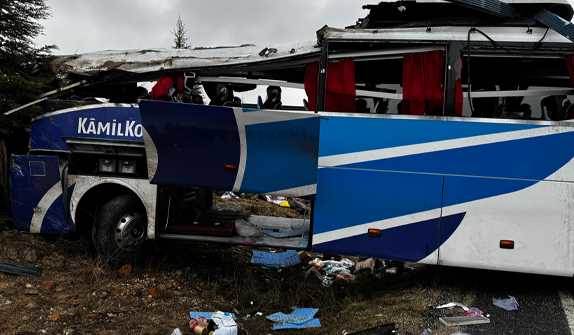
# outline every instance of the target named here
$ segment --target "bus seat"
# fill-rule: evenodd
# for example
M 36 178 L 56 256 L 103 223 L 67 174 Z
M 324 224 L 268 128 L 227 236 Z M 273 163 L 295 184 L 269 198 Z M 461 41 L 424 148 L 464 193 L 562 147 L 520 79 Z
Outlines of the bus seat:
M 262 108 L 265 109 L 280 110 L 282 107 L 281 95 L 282 93 L 281 88 L 278 86 L 268 86 L 267 89 L 267 96 Z

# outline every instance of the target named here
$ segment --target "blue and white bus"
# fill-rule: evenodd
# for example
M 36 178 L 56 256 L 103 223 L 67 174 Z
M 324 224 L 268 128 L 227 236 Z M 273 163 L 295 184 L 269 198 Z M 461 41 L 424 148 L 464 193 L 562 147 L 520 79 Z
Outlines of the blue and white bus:
M 167 51 L 104 52 L 71 57 L 59 62 L 69 75 L 99 83 L 155 80 L 169 73 L 188 73 L 205 84 L 237 91 L 269 85 L 305 93 L 305 105 L 269 110 L 256 103 L 238 102 L 221 106 L 149 100 L 127 103 L 103 103 L 60 110 L 38 116 L 32 123 L 29 155 L 12 156 L 11 173 L 12 210 L 18 228 L 35 233 L 58 234 L 76 231 L 90 234 L 97 249 L 103 256 L 124 259 L 135 253 L 145 240 L 172 239 L 314 250 L 319 252 L 368 256 L 399 261 L 567 276 L 574 276 L 574 120 L 574 109 L 570 101 L 574 71 L 574 44 L 562 35 L 525 19 L 501 20 L 479 18 L 469 23 L 465 6 L 435 1 L 437 12 L 447 11 L 452 22 L 414 20 L 432 5 L 429 1 L 385 3 L 372 7 L 368 17 L 348 29 L 320 29 L 317 43 L 285 48 L 260 48 L 250 45 L 232 48 Z M 311 201 L 312 209 L 302 220 L 257 216 L 243 217 L 213 209 L 211 190 L 302 197 Z M 289 230 L 291 234 L 242 235 L 238 225 L 246 224 L 264 230 Z M 542 5 L 551 6 L 569 21 L 573 9 L 563 1 L 550 1 Z M 401 13 L 412 13 L 413 17 L 387 17 L 393 8 Z M 459 15 L 467 21 L 454 20 Z

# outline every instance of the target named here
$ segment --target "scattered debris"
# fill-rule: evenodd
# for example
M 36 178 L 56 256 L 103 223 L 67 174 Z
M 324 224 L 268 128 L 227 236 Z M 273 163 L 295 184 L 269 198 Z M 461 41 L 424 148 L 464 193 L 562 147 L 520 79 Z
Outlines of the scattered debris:
M 264 198 L 267 202 L 275 204 L 281 207 L 288 208 L 290 208 L 291 207 L 287 198 L 282 196 L 264 195 Z
M 486 324 L 490 323 L 490 319 L 484 316 L 455 316 L 453 317 L 439 317 L 439 321 L 448 327 L 473 325 Z
M 223 312 L 198 312 L 190 311 L 190 327 L 193 333 L 199 335 L 203 334 L 224 335 L 237 335 L 238 331 L 238 327 L 235 321 L 235 316 L 233 313 Z
M 475 307 L 468 307 L 463 304 L 455 302 L 451 302 L 443 305 L 437 306 L 436 309 L 442 309 L 458 307 L 464 311 L 464 315 L 460 316 L 444 317 L 440 317 L 439 320 L 442 323 L 447 326 L 459 326 L 470 325 L 483 324 L 490 323 L 488 316 L 484 316 L 484 312 L 479 309 Z
M 506 298 L 493 298 L 492 301 L 493 305 L 497 306 L 498 307 L 507 311 L 515 311 L 519 309 L 519 304 L 517 300 L 514 296 L 509 296 Z
M 11 262 L 0 262 L 0 272 L 16 275 L 27 276 L 41 276 L 41 269 L 37 266 L 30 265 L 18 264 Z
M 170 335 L 183 335 L 180 329 L 179 328 L 175 328 L 175 330 L 174 328 Z
M 387 324 L 381 325 L 366 329 L 354 332 L 351 332 L 343 331 L 343 335 L 389 335 L 398 334 L 398 332 L 394 323 L 390 324 Z
M 483 316 L 484 312 L 479 309 L 475 307 L 467 307 L 467 306 L 460 303 L 452 302 L 439 306 L 437 306 L 436 309 L 443 309 L 447 308 L 460 307 L 464 312 L 464 316 L 470 316 L 468 317 L 479 316 Z
M 301 214 L 305 214 L 309 213 L 311 209 L 311 205 L 309 201 L 304 200 L 297 198 L 290 198 L 289 200 L 289 204 Z
M 225 200 L 234 199 L 239 199 L 240 197 L 233 192 L 229 191 L 226 192 L 225 192 L 221 195 L 221 199 Z
M 294 308 L 290 314 L 287 314 L 280 312 L 269 315 L 266 318 L 274 323 L 272 328 L 273 330 L 292 329 L 317 328 L 321 327 L 320 320 L 314 317 L 319 309 L 315 308 Z
M 322 260 L 317 258 L 309 262 L 311 268 L 307 271 L 306 276 L 312 273 L 316 275 L 320 279 L 323 286 L 326 287 L 330 287 L 336 280 L 351 281 L 355 279 L 355 276 L 351 272 L 355 265 L 355 263 L 348 259 L 344 258 L 339 261 L 331 260 Z
M 259 52 L 259 56 L 264 57 L 268 57 L 273 54 L 277 53 L 279 51 L 275 48 L 267 48 L 267 47 L 265 48 Z M 292 53 L 292 50 L 294 49 L 291 49 L 290 53 Z
M 367 259 L 356 263 L 354 270 L 355 273 L 365 270 L 369 270 L 372 273 L 374 273 L 376 265 L 376 260 L 373 258 L 369 258 Z
M 283 252 L 272 252 L 253 250 L 251 261 L 252 264 L 256 264 L 261 265 L 272 268 L 281 268 L 296 265 L 300 263 L 300 257 L 297 251 L 291 250 Z

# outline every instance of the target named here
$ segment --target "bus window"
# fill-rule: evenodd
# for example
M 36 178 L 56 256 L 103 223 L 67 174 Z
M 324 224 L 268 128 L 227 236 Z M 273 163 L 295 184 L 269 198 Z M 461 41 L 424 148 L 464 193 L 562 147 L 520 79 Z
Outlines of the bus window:
M 325 109 L 329 112 L 336 112 L 353 113 L 356 111 L 355 62 L 351 59 L 344 59 L 328 63 L 327 70 L 325 100 Z M 317 62 L 307 65 L 305 73 L 305 89 L 308 99 L 308 106 L 309 110 L 317 110 L 317 98 L 319 65 Z
M 444 51 L 439 47 L 429 48 L 406 49 L 354 52 L 349 50 L 331 55 L 327 70 L 325 104 L 326 112 L 336 112 L 369 114 L 399 114 L 423 116 L 443 115 L 444 104 L 445 56 Z M 306 81 L 305 79 L 307 95 L 314 98 L 316 92 L 317 64 L 307 66 Z M 455 110 L 446 114 L 462 116 L 462 82 L 457 79 L 456 85 Z M 314 99 L 310 98 L 311 109 L 315 107 Z M 460 68 L 457 72 L 459 78 L 461 73 Z
M 466 54 L 463 61 L 464 101 L 464 116 L 483 118 L 559 121 L 574 118 L 574 108 L 572 108 L 573 95 L 572 84 L 566 62 L 563 58 L 554 56 L 530 58 L 522 55 L 514 55 L 502 57 L 492 56 L 473 56 L 469 58 Z

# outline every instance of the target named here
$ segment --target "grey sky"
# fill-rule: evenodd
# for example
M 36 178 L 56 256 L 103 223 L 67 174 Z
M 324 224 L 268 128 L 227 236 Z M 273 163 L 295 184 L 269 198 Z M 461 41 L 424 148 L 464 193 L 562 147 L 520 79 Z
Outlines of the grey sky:
M 37 39 L 37 45 L 55 44 L 61 49 L 56 53 L 65 54 L 111 49 L 124 49 L 162 47 L 171 47 L 173 42 L 172 30 L 180 14 L 191 35 L 193 46 L 206 46 L 247 43 L 271 44 L 302 40 L 314 40 L 316 30 L 325 24 L 337 27 L 342 27 L 354 23 L 357 18 L 365 16 L 366 12 L 361 9 L 362 4 L 379 2 L 366 0 L 234 0 L 99 0 L 95 1 L 63 0 L 46 0 L 52 11 L 52 16 L 45 23 L 45 34 Z

